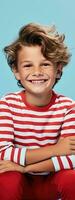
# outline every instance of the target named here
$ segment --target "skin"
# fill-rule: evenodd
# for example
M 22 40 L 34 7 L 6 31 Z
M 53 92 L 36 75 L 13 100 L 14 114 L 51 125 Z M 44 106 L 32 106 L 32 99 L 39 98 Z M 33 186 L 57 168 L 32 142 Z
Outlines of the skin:
M 47 105 L 50 101 L 52 94 L 52 88 L 54 84 L 57 77 L 60 76 L 61 71 L 63 67 L 59 65 L 58 67 L 54 66 L 52 62 L 48 60 L 42 55 L 40 46 L 23 46 L 21 50 L 18 53 L 18 58 L 17 65 L 13 70 L 14 76 L 15 74 L 16 79 L 21 81 L 21 83 L 26 90 L 25 95 L 26 93 L 26 98 L 27 102 L 33 106 L 35 105 L 38 106 L 43 106 Z M 0 173 L 8 171 L 18 171 L 22 173 L 33 172 L 35 172 L 54 171 L 54 167 L 52 162 L 53 161 L 49 158 L 53 156 L 68 155 L 75 154 L 75 136 L 64 138 L 60 138 L 57 144 L 49 146 L 38 148 L 40 149 L 27 149 L 26 154 L 26 167 L 23 167 L 17 164 L 10 161 L 0 161 Z

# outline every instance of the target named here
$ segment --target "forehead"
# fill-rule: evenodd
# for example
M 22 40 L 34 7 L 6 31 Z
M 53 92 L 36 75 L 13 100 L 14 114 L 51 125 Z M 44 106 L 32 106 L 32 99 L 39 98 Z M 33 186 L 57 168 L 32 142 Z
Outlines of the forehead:
M 35 46 L 22 46 L 20 50 L 18 52 L 18 58 L 19 60 L 24 59 L 36 59 L 34 58 L 40 59 L 38 58 L 42 59 L 46 59 L 43 55 L 41 51 L 41 46 L 37 46 L 39 45 Z

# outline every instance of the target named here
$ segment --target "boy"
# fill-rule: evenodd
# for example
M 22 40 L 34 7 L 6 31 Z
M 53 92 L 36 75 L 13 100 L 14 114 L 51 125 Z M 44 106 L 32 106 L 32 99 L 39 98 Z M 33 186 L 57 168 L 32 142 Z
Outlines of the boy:
M 59 198 L 63 200 L 74 200 L 75 192 L 75 171 L 73 170 L 75 167 L 75 103 L 70 99 L 61 95 L 56 94 L 53 90 L 54 85 L 56 84 L 61 77 L 63 68 L 68 64 L 70 57 L 68 50 L 64 43 L 65 35 L 60 35 L 56 32 L 54 28 L 41 26 L 41 25 L 31 23 L 23 27 L 20 31 L 17 40 L 10 45 L 4 48 L 5 54 L 6 52 L 7 61 L 18 82 L 18 85 L 23 87 L 22 91 L 9 94 L 2 98 L 0 102 L 0 171 L 0 196 L 1 200 L 43 200 L 55 200 Z

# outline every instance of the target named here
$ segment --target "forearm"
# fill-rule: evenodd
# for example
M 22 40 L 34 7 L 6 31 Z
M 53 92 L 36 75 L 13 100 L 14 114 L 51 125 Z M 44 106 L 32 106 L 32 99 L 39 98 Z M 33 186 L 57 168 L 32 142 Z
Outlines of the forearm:
M 63 144 L 61 149 L 61 143 L 60 140 L 61 142 L 61 138 L 59 138 L 58 142 L 56 144 L 50 145 L 43 147 L 41 147 L 37 149 L 27 149 L 26 152 L 26 165 L 32 164 L 46 160 L 50 159 L 52 157 L 57 156 L 64 155 L 65 151 L 65 148 L 63 152 Z M 59 145 L 58 146 L 59 141 L 60 143 Z
M 8 146 L 4 147 L 5 148 L 7 149 L 2 150 L 0 153 L 1 160 L 9 160 L 17 163 L 18 164 L 22 165 L 23 166 L 36 163 L 49 159 L 50 159 L 50 157 L 54 156 L 54 153 L 55 145 L 54 145 L 43 147 L 36 149 L 26 149 L 26 147 L 24 148 L 17 148 L 13 146 L 12 146 L 13 144 L 11 143 L 11 147 L 9 144 L 8 142 Z
M 56 149 L 55 145 L 51 145 L 51 146 L 42 147 L 37 149 L 27 149 L 26 152 L 26 165 L 32 164 L 46 160 L 55 155 L 54 151 L 55 153 L 55 147 Z
M 57 156 L 64 155 L 63 152 L 63 147 L 61 150 L 61 142 L 60 144 L 60 148 L 57 143 L 56 144 L 45 146 L 47 147 L 42 147 L 35 149 L 27 149 L 26 152 L 26 165 L 32 164 L 46 160 L 50 159 L 52 157 Z M 61 140 L 60 138 L 59 141 Z
M 35 172 L 37 173 L 42 172 L 54 172 L 55 170 L 54 171 L 54 166 L 52 160 L 50 159 L 43 161 L 35 164 L 29 165 L 25 167 L 25 173 L 32 172 L 36 173 Z

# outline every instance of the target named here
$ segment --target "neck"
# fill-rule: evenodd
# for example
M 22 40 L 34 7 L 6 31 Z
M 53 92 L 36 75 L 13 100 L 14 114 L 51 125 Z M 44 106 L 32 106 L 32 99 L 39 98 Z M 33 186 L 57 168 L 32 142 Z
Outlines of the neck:
M 34 95 L 30 94 L 31 93 L 26 92 L 26 98 L 27 102 L 31 105 L 38 106 L 45 106 L 49 104 L 52 96 L 52 92 L 51 90 L 48 94 L 44 95 L 38 95 L 40 96 L 36 95 L 38 96 Z

